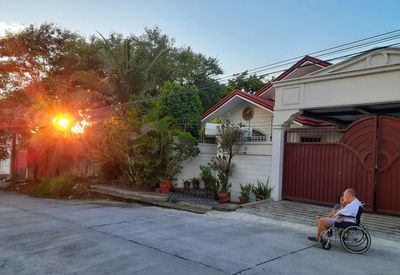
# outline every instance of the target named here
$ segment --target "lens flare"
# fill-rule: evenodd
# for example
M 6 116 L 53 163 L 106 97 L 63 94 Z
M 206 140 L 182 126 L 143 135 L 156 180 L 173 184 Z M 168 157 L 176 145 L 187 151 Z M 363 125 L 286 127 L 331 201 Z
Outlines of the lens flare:
M 55 125 L 59 128 L 64 129 L 66 130 L 70 124 L 70 119 L 65 117 L 54 117 L 56 118 L 52 118 L 54 119 L 52 120 Z
M 57 116 L 52 119 L 52 121 L 56 129 L 64 131 L 69 131 L 73 134 L 84 134 L 85 130 L 86 127 L 91 126 L 92 123 L 87 120 L 89 117 L 86 118 L 81 120 L 77 120 L 71 116 L 69 115 L 64 115 L 60 116 Z M 84 116 L 82 115 L 80 114 L 80 116 Z

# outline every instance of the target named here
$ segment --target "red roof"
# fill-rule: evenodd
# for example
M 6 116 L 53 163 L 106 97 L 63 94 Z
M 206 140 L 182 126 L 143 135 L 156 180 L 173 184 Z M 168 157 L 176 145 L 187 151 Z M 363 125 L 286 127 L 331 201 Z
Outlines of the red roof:
M 286 77 L 287 76 L 295 70 L 301 67 L 302 64 L 306 62 L 312 62 L 312 63 L 320 65 L 324 67 L 327 67 L 331 65 L 331 63 L 310 56 L 306 56 L 300 60 L 293 65 L 282 73 L 276 78 L 275 78 L 273 82 L 279 81 Z M 273 86 L 272 82 L 269 82 L 268 84 L 259 90 L 256 94 L 257 96 L 261 96 L 262 94 L 268 90 Z
M 262 98 L 255 95 L 252 95 L 238 90 L 234 90 L 234 91 L 221 100 L 211 108 L 209 110 L 202 114 L 202 119 L 204 119 L 205 118 L 218 109 L 230 100 L 236 97 L 240 97 L 251 102 L 267 109 L 273 111 L 274 105 L 274 101 Z
M 273 82 L 279 81 L 283 79 L 306 62 L 311 62 L 322 66 L 327 67 L 331 65 L 331 63 L 309 56 L 305 56 L 288 69 L 279 75 L 274 81 L 269 83 L 258 91 L 255 95 L 250 94 L 237 90 L 234 91 L 221 100 L 208 110 L 202 114 L 202 119 L 204 119 L 217 110 L 227 102 L 235 97 L 240 97 L 244 99 L 254 103 L 267 109 L 273 111 L 275 102 L 273 100 L 267 99 L 260 97 L 263 93 L 270 89 L 273 85 Z M 297 117 L 295 121 L 305 125 L 314 126 L 325 126 L 326 123 L 316 120 L 301 117 Z

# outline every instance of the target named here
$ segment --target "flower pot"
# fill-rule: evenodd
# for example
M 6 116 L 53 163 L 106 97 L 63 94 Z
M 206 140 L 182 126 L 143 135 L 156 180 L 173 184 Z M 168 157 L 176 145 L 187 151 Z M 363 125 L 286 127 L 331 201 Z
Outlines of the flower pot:
M 218 193 L 218 202 L 221 203 L 226 203 L 230 201 L 230 193 L 228 192 L 222 191 Z
M 184 190 L 186 191 L 190 190 L 190 183 L 192 182 L 188 181 L 184 181 Z
M 239 200 L 240 198 L 240 204 L 245 204 L 249 202 L 249 198 L 244 198 L 240 197 Z
M 161 180 L 159 186 L 159 192 L 162 193 L 166 194 L 170 193 L 172 185 L 172 180 Z

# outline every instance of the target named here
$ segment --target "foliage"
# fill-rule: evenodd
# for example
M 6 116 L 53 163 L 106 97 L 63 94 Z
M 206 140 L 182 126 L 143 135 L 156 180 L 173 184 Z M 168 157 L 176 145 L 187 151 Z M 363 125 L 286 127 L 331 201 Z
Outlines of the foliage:
M 253 186 L 252 191 L 254 194 L 257 200 L 263 200 L 269 198 L 270 198 L 271 192 L 273 188 L 269 185 L 269 177 L 265 183 L 257 178 L 256 183 L 258 185 L 255 185 Z
M 94 157 L 101 165 L 103 174 L 107 178 L 114 178 L 122 175 L 134 182 L 145 184 L 154 184 L 159 177 L 173 177 L 182 169 L 181 162 L 198 154 L 197 143 L 193 137 L 176 128 L 182 125 L 197 127 L 200 123 L 200 112 L 208 108 L 229 92 L 228 88 L 218 83 L 214 77 L 223 73 L 216 58 L 206 56 L 195 52 L 189 47 L 176 47 L 174 39 L 163 33 L 159 28 L 148 29 L 140 36 L 131 35 L 127 37 L 114 33 L 106 37 L 85 37 L 53 24 L 43 24 L 39 26 L 32 25 L 16 33 L 9 33 L 0 38 L 0 106 L 3 111 L 3 105 L 14 111 L 13 117 L 23 120 L 24 129 L 18 132 L 19 143 L 32 140 L 31 130 L 41 133 L 40 137 L 45 141 L 49 122 L 55 113 L 68 113 L 76 117 L 83 111 L 92 112 L 95 108 L 161 95 L 172 95 L 181 91 L 189 91 L 183 96 L 172 96 L 163 101 L 164 111 L 150 101 L 132 109 L 128 109 L 119 105 L 99 118 L 93 116 L 96 123 L 87 133 L 85 138 Z M 0 137 L 0 158 L 8 157 L 9 139 L 10 132 L 1 132 Z M 8 124 L 21 124 L 13 120 Z M 185 128 L 196 135 L 191 129 Z
M 200 178 L 196 177 L 194 177 L 191 179 L 191 183 L 195 185 L 199 185 L 201 181 Z
M 198 155 L 200 151 L 197 146 L 198 144 L 197 139 L 193 137 L 190 133 L 179 130 L 175 130 L 173 141 L 171 145 L 171 151 L 166 153 L 170 155 L 167 159 L 167 166 L 165 174 L 167 178 L 172 179 L 181 172 L 182 168 L 182 162 L 190 160 Z
M 127 176 L 130 180 L 135 181 L 134 173 L 132 169 L 134 163 L 134 158 L 131 157 L 133 153 L 131 147 L 130 140 L 135 133 L 135 130 L 140 127 L 140 120 L 137 108 L 132 108 L 124 113 L 117 113 L 97 123 L 88 130 L 86 134 L 86 140 L 89 146 L 91 155 L 101 165 L 103 177 L 107 180 L 117 178 L 123 175 Z
M 219 191 L 222 192 L 229 192 L 229 190 L 231 187 L 231 183 L 229 181 L 229 176 L 222 173 L 219 173 L 218 175 L 219 187 Z
M 243 134 L 240 128 L 240 125 L 235 125 L 225 120 L 221 125 L 218 132 L 217 137 L 219 143 L 218 148 L 221 154 L 213 158 L 209 165 L 216 172 L 218 179 L 219 191 L 228 191 L 232 184 L 229 182 L 229 178 L 232 172 L 234 165 L 232 161 L 234 157 L 240 153 L 240 147 L 243 142 Z
M 210 186 L 210 187 L 214 185 L 217 180 L 215 176 L 212 173 L 212 168 L 208 165 L 205 166 L 201 165 L 200 164 L 200 169 L 201 171 L 200 175 L 200 179 L 206 184 Z
M 231 173 L 232 163 L 233 158 L 240 153 L 240 148 L 243 142 L 243 133 L 241 130 L 241 126 L 232 124 L 228 121 L 222 123 L 220 127 L 217 135 L 217 139 L 219 143 L 219 149 L 223 156 L 216 160 L 219 161 L 219 166 L 224 165 L 225 161 L 225 167 L 222 169 L 224 176 L 225 174 L 228 178 Z
M 170 82 L 166 82 L 163 87 L 161 91 L 161 95 L 166 97 L 161 99 L 162 105 L 162 114 L 165 115 L 171 116 L 174 124 L 180 126 L 186 131 L 190 131 L 191 133 L 196 135 L 201 123 L 200 117 L 201 113 L 201 102 L 198 93 L 197 89 L 193 86 L 179 84 Z
M 240 73 L 235 79 L 231 80 L 229 80 L 228 85 L 233 89 L 231 90 L 239 89 L 237 90 L 242 90 L 249 93 L 254 93 L 261 89 L 262 88 L 268 83 L 264 81 L 264 76 L 258 76 L 255 74 L 249 75 L 247 70 L 244 72 Z
M 245 185 L 240 184 L 240 196 L 243 200 L 244 199 L 248 200 L 250 195 L 250 191 L 251 192 L 253 188 L 252 184 L 248 184 L 250 183 L 246 184 L 243 184 Z
M 220 84 L 217 80 L 213 79 L 209 79 L 202 81 L 204 82 L 196 86 L 199 90 L 199 94 L 203 109 L 203 112 L 208 110 L 209 109 L 226 96 L 234 90 L 234 87 L 227 85 Z
M 33 196 L 34 195 L 42 197 L 54 197 L 56 198 L 65 197 L 72 194 L 75 183 L 70 179 L 67 177 L 54 177 L 56 178 L 52 178 L 43 180 L 38 184 L 33 186 L 30 192 Z

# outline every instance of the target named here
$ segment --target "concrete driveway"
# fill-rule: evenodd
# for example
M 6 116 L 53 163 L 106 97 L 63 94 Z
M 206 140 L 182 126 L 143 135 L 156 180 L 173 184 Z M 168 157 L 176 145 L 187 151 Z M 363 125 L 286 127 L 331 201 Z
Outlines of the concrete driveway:
M 0 274 L 68 274 L 72 273 L 89 274 L 257 274 L 337 274 L 347 271 L 356 274 L 399 274 L 400 243 L 374 238 L 372 247 L 365 255 L 353 255 L 345 252 L 337 242 L 329 252 L 314 246 L 305 239 L 306 233 L 311 233 L 313 229 L 309 227 L 280 223 L 246 214 L 213 212 L 203 215 L 174 210 L 119 203 L 111 204 L 37 199 L 15 194 L 0 192 Z

